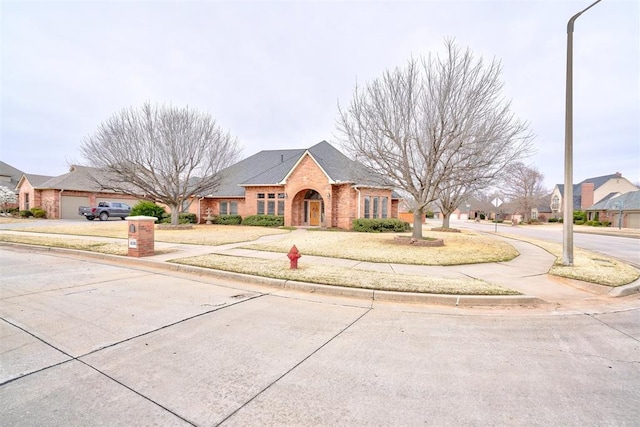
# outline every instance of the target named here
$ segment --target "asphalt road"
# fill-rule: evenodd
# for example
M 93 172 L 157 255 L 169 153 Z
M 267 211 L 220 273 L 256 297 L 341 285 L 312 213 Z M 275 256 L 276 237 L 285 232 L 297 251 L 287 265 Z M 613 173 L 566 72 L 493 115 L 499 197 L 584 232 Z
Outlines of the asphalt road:
M 621 260 L 640 268 L 640 235 L 635 235 L 635 237 L 626 237 L 574 232 L 574 247 L 578 247 L 605 254 Z M 563 233 L 561 225 L 523 226 L 516 226 L 514 227 L 509 224 L 498 224 L 497 229 L 499 233 L 519 235 L 557 243 L 563 243 Z M 487 223 L 475 223 L 471 221 L 452 221 L 452 226 L 459 228 L 466 228 L 491 233 L 495 231 L 495 224 Z M 432 226 L 438 226 L 435 222 L 432 222 Z
M 556 312 L 552 308 L 454 308 L 405 304 L 389 304 L 280 290 L 245 283 L 93 261 L 59 253 L 36 252 L 0 246 L 0 426 L 181 425 L 213 426 L 218 425 L 437 425 L 638 425 L 640 410 L 640 295 L 626 297 L 593 309 Z

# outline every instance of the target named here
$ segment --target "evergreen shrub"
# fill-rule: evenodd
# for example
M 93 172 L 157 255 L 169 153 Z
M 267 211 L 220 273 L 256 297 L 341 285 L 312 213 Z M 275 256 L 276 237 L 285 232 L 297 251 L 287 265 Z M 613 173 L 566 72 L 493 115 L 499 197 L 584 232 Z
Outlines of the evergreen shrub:
M 365 219 L 361 218 L 353 221 L 352 226 L 353 231 L 360 232 L 370 232 L 374 233 L 381 232 L 405 232 L 411 229 L 410 223 L 393 218 L 385 219 Z
M 279 227 L 284 225 L 284 218 L 279 216 L 267 215 L 253 215 L 245 217 L 242 221 L 242 225 L 255 226 L 275 227 Z
M 238 225 L 242 224 L 242 217 L 239 215 L 218 215 L 220 216 L 215 216 L 212 222 L 215 224 L 226 225 Z
M 134 206 L 133 205 L 131 212 L 131 216 L 147 216 L 154 217 L 158 218 L 156 222 L 161 222 L 167 215 L 167 214 L 164 208 L 151 201 L 141 201 Z

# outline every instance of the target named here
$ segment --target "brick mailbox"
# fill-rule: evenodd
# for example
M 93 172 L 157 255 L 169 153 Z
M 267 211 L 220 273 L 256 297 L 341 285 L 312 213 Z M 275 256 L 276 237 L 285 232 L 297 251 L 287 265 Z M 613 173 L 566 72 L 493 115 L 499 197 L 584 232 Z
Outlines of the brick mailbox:
M 154 225 L 157 218 L 146 216 L 130 216 L 125 218 L 128 222 L 128 256 L 133 257 L 142 257 L 154 255 Z

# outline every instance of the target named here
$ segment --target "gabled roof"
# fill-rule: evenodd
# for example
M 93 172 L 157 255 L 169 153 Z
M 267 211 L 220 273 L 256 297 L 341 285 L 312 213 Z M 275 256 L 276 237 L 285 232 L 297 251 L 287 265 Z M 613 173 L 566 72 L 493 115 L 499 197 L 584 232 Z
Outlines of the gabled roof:
M 42 184 L 51 179 L 55 177 L 50 176 L 31 174 L 24 174 L 23 178 L 24 178 L 28 179 L 29 183 L 35 188 L 39 188 Z
M 586 209 L 591 211 L 610 210 L 619 210 L 621 207 L 623 211 L 632 210 L 640 210 L 640 191 L 634 191 L 619 195 L 619 193 L 610 193 L 609 195 L 599 202 Z
M 109 192 L 100 186 L 99 182 L 105 183 L 109 181 L 107 173 L 100 169 L 86 166 L 76 165 L 72 165 L 68 173 L 55 177 L 48 177 L 36 175 L 25 175 L 34 188 L 42 190 L 49 189 L 75 191 L 104 192 Z M 35 176 L 35 180 L 31 179 Z M 115 179 L 112 176 L 111 180 Z
M 622 176 L 618 171 L 617 173 L 598 177 L 588 178 L 584 180 L 579 183 L 573 185 L 573 193 L 574 197 L 581 197 L 582 184 L 587 183 L 594 183 L 594 190 L 598 189 L 601 186 L 607 182 L 611 179 L 617 178 L 621 178 Z M 564 196 L 564 184 L 556 184 L 557 187 L 561 195 Z
M 537 209 L 538 213 L 552 213 L 551 206 L 551 194 L 541 197 L 535 204 L 535 208 Z
M 11 190 L 15 190 L 20 179 L 24 173 L 18 169 L 4 162 L 0 161 L 0 185 L 7 187 Z
M 275 185 L 282 185 L 292 171 L 305 155 L 309 155 L 326 174 L 330 183 L 351 183 L 355 185 L 385 187 L 394 187 L 381 176 L 368 170 L 361 164 L 350 159 L 326 141 L 321 142 L 307 149 L 265 150 L 255 154 L 221 171 L 222 180 L 217 190 L 209 196 L 220 197 L 244 197 L 244 186 Z

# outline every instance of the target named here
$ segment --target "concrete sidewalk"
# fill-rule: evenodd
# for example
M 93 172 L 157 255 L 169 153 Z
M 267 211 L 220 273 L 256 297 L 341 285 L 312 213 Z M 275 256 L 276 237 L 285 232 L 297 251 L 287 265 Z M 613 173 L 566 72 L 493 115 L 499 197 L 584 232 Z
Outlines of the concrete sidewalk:
M 241 248 L 251 243 L 279 240 L 286 235 L 268 235 L 251 242 L 241 242 L 216 246 L 209 246 L 160 242 L 155 242 L 155 248 L 159 253 L 153 256 L 141 258 L 132 258 L 85 252 L 82 254 L 95 258 L 107 259 L 111 262 L 134 263 L 189 272 L 229 277 L 240 277 L 244 280 L 251 280 L 258 283 L 328 294 L 345 295 L 402 302 L 419 302 L 454 305 L 528 305 L 546 303 L 558 305 L 584 303 L 637 293 L 640 289 L 640 279 L 629 285 L 613 288 L 547 275 L 556 258 L 536 245 L 516 239 L 494 236 L 507 241 L 521 254 L 511 261 L 505 262 L 447 266 L 430 266 L 366 262 L 344 259 L 304 255 L 303 262 L 311 264 L 333 266 L 361 270 L 449 278 L 476 278 L 521 292 L 524 296 L 458 296 L 375 291 L 270 279 L 226 272 L 219 272 L 197 267 L 178 265 L 168 261 L 189 257 L 210 254 L 218 254 L 242 257 L 286 261 L 286 254 L 245 249 Z M 121 242 L 125 239 L 83 236 L 73 237 L 95 241 Z M 25 232 L 4 230 L 3 233 L 21 235 Z M 38 233 L 39 236 L 61 237 L 59 235 Z M 297 229 L 292 233 L 307 233 L 306 229 Z

